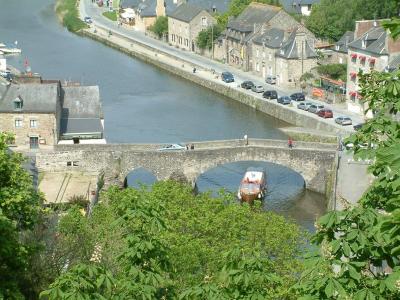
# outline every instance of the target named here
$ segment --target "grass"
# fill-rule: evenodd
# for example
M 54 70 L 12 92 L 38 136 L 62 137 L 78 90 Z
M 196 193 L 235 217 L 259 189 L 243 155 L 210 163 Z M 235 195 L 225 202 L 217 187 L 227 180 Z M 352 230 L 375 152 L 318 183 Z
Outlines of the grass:
M 106 11 L 108 12 L 104 12 L 103 15 L 104 16 L 112 21 L 117 21 L 117 15 L 116 11 Z
M 78 0 L 58 0 L 57 4 L 56 5 L 56 12 L 63 24 L 68 30 L 72 32 L 76 32 L 84 28 L 87 28 L 87 24 L 80 19 L 79 18 L 78 10 L 77 5 Z

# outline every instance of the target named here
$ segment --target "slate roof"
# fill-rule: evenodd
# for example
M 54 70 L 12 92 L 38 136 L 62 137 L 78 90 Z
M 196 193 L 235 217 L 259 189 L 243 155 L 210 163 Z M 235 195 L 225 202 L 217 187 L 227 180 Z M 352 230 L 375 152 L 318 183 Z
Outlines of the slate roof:
M 120 2 L 120 7 L 123 8 L 134 8 L 138 7 L 138 5 L 143 1 L 139 0 L 124 0 Z
M 204 9 L 210 13 L 212 14 L 213 12 L 213 8 L 215 8 L 217 13 L 221 14 L 226 12 L 227 11 L 232 0 L 189 0 L 188 3 L 195 5 Z
M 387 37 L 386 31 L 382 27 L 374 27 L 366 32 L 360 37 L 348 45 L 348 47 L 356 50 L 360 50 L 368 52 L 377 55 L 387 55 L 388 52 L 385 46 L 385 42 Z M 365 49 L 363 46 L 363 42 L 365 42 Z
M 169 17 L 182 21 L 187 23 L 193 20 L 200 12 L 204 10 L 204 9 L 195 5 L 189 4 L 181 4 L 173 11 Z
M 265 23 L 272 19 L 281 9 L 281 8 L 274 6 L 263 4 L 253 2 L 236 18 L 228 22 L 227 27 L 229 29 L 240 32 L 249 33 L 253 32 L 254 28 L 254 25 L 260 25 Z
M 297 30 L 293 30 L 295 31 L 292 31 L 288 38 L 283 44 L 281 48 L 276 52 L 276 56 L 285 58 L 286 59 L 297 59 L 301 58 L 301 53 L 298 53 L 297 41 L 296 38 Z M 305 41 L 304 50 L 304 58 L 313 58 L 318 56 L 314 49 L 310 45 L 308 40 Z
M 102 134 L 103 132 L 103 128 L 100 119 L 96 118 L 82 118 L 84 119 L 76 118 L 70 118 L 66 119 L 64 118 L 62 119 L 61 120 L 61 133 L 62 135 L 87 134 Z
M 156 8 L 157 0 L 145 0 L 139 4 L 137 9 L 140 16 L 143 17 L 156 17 Z M 165 0 L 166 15 L 168 16 L 178 7 L 177 3 L 174 3 L 174 0 Z
M 259 45 L 264 45 L 269 48 L 280 48 L 284 39 L 284 31 L 280 29 L 274 28 L 270 28 L 270 29 L 266 31 L 262 34 L 259 34 L 254 37 L 252 41 L 256 44 Z
M 98 86 L 68 86 L 62 87 L 63 93 L 63 109 L 62 118 L 101 118 L 102 114 L 102 110 L 100 101 L 99 88 Z
M 14 100 L 18 98 L 22 99 L 23 103 L 23 107 L 19 111 L 23 113 L 56 113 L 56 109 L 58 98 L 58 83 L 53 83 L 51 84 L 10 84 L 5 91 L 2 96 L 0 100 L 0 112 L 15 112 L 14 107 Z
M 354 41 L 354 32 L 350 31 L 347 31 L 335 44 L 335 51 L 346 53 L 348 52 L 348 44 Z M 338 47 L 340 48 L 337 48 Z
M 389 62 L 389 69 L 398 69 L 400 66 L 400 54 L 393 56 L 390 57 Z
M 290 13 L 301 13 L 301 5 L 306 5 L 319 3 L 321 1 L 319 0 L 280 0 L 280 3 L 285 10 L 286 11 Z

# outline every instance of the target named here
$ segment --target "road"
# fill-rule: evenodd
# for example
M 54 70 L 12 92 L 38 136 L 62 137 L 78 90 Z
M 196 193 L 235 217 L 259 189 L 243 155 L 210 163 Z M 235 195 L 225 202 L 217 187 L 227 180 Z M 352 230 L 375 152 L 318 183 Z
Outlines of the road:
M 81 0 L 79 7 L 80 15 L 82 19 L 86 16 L 90 16 L 93 21 L 93 26 L 99 26 L 105 28 L 126 38 L 137 41 L 147 46 L 190 63 L 198 66 L 206 70 L 214 69 L 216 73 L 220 73 L 228 71 L 234 74 L 236 83 L 229 83 L 234 88 L 239 88 L 236 82 L 241 82 L 247 80 L 251 80 L 256 83 L 260 83 L 267 89 L 277 90 L 279 96 L 289 95 L 294 92 L 299 92 L 299 90 L 287 89 L 262 82 L 259 77 L 249 72 L 245 72 L 226 64 L 221 63 L 199 55 L 192 52 L 185 51 L 178 49 L 163 42 L 150 37 L 141 32 L 126 28 L 104 17 L 102 13 L 108 9 L 98 7 L 97 4 L 93 3 L 89 0 Z M 351 116 L 354 125 L 365 121 L 362 116 L 350 112 L 340 105 L 327 104 L 323 102 L 309 98 L 305 100 L 323 105 L 333 110 L 334 117 L 341 115 Z M 299 114 L 308 114 L 310 113 L 299 110 L 295 106 L 287 108 L 298 111 Z M 349 132 L 354 131 L 350 126 L 344 129 Z M 334 119 L 326 119 L 325 121 L 334 124 Z M 244 91 L 254 95 L 251 91 Z M 262 98 L 261 93 L 257 96 Z M 339 124 L 337 128 L 342 128 Z

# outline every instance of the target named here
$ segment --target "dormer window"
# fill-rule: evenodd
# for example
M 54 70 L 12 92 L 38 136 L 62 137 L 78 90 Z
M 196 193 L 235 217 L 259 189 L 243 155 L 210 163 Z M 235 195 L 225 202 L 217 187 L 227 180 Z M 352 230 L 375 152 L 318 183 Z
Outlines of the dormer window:
M 23 104 L 23 100 L 19 97 L 17 98 L 13 101 L 14 105 L 14 110 L 22 110 Z
M 366 47 L 366 40 L 362 40 L 362 48 L 365 49 Z

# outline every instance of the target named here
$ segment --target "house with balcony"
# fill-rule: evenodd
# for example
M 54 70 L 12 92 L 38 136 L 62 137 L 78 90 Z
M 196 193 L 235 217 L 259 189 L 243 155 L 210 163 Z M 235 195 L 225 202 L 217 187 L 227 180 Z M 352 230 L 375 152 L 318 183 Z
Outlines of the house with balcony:
M 367 108 L 363 102 L 359 93 L 359 82 L 358 75 L 360 72 L 367 73 L 373 70 L 384 72 L 388 72 L 399 67 L 400 61 L 400 41 L 392 39 L 386 30 L 380 25 L 383 20 L 365 20 L 356 22 L 354 41 L 348 44 L 347 65 L 347 107 L 350 111 L 363 114 Z M 365 117 L 372 117 L 372 112 L 369 112 Z

